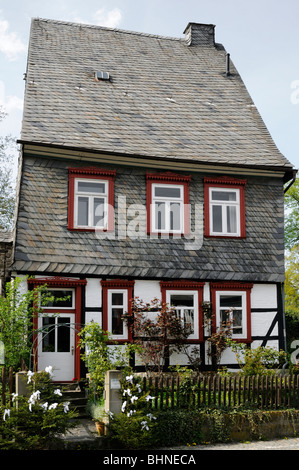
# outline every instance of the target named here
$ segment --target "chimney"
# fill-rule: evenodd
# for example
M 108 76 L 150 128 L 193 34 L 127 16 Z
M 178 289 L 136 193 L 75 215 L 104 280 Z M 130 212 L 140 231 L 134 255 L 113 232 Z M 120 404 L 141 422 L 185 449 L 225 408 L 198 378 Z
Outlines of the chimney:
M 215 40 L 214 31 L 215 25 L 209 24 L 189 23 L 184 32 L 187 45 L 192 46 L 198 45 L 199 46 L 215 46 Z

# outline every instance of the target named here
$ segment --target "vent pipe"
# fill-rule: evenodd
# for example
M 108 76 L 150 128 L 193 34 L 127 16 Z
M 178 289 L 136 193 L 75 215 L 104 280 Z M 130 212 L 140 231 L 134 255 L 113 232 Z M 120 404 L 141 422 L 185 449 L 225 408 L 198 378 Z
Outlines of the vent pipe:
M 226 76 L 230 76 L 230 55 L 228 52 L 226 55 Z

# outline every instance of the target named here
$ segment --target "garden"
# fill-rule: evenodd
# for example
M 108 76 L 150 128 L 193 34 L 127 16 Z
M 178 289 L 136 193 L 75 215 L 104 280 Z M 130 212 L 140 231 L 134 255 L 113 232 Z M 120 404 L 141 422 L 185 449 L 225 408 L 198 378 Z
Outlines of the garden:
M 100 325 L 93 322 L 85 325 L 79 334 L 81 355 L 88 371 L 84 386 L 88 393 L 87 412 L 92 420 L 105 424 L 104 443 L 110 448 L 123 448 L 136 449 L 223 442 L 233 439 L 264 439 L 267 435 L 266 427 L 275 423 L 278 431 L 275 437 L 291 432 L 294 437 L 299 427 L 299 376 L 297 368 L 290 360 L 289 354 L 266 347 L 248 348 L 243 344 L 234 342 L 231 338 L 231 329 L 228 323 L 213 335 L 209 329 L 213 313 L 207 304 L 203 305 L 205 316 L 209 354 L 213 370 L 205 372 L 201 371 L 200 352 L 197 346 L 192 349 L 186 349 L 186 339 L 190 332 L 188 324 L 183 324 L 172 309 L 155 299 L 150 303 L 145 304 L 135 298 L 132 305 L 132 314 L 123 317 L 134 334 L 132 343 L 117 347 L 107 331 L 103 331 Z M 18 449 L 23 450 L 56 448 L 62 436 L 77 424 L 78 414 L 64 398 L 63 391 L 53 385 L 51 379 L 53 371 L 51 365 L 44 371 L 32 372 L 28 367 L 32 350 L 31 335 L 34 315 L 39 314 L 34 307 L 37 292 L 19 293 L 18 279 L 13 284 L 8 283 L 6 297 L 0 297 L 0 309 L 1 315 L 0 336 L 5 352 L 2 368 L 0 418 L 0 450 Z M 120 386 L 121 408 L 117 414 L 104 407 L 105 374 L 111 370 L 119 370 L 121 374 Z M 219 366 L 222 354 L 228 347 L 234 350 L 240 369 L 234 373 Z M 173 352 L 186 354 L 191 367 L 166 367 L 166 359 Z M 26 394 L 18 396 L 13 389 L 14 376 L 20 369 L 25 370 L 26 384 Z M 144 367 L 144 372 L 137 374 L 132 365 L 132 357 L 137 354 Z M 41 287 L 38 294 L 45 302 L 49 301 L 47 290 Z M 153 311 L 157 312 L 155 318 L 148 314 Z

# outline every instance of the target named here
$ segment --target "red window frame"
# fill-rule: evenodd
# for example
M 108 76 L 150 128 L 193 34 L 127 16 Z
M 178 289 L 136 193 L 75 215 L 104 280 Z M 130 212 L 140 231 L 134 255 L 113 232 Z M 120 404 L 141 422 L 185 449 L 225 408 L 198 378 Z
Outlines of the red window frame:
M 79 280 L 77 279 L 57 277 L 51 278 L 31 278 L 27 280 L 28 287 L 35 288 L 38 286 L 46 286 L 50 288 L 75 288 L 75 302 L 74 309 L 68 309 L 68 313 L 75 313 L 75 322 L 76 326 L 75 337 L 75 347 L 74 351 L 75 357 L 75 378 L 79 380 L 80 378 L 80 357 L 79 338 L 78 334 L 81 328 L 81 310 L 82 288 L 86 286 L 87 282 L 86 279 Z M 38 316 L 36 312 L 33 316 L 33 331 L 38 331 Z M 34 367 L 36 371 L 38 367 L 36 356 L 37 346 L 33 346 Z M 58 308 L 51 309 L 47 308 L 47 313 L 57 313 Z M 33 344 L 36 345 L 37 333 L 34 333 L 33 338 Z M 37 311 L 37 303 L 35 309 L 35 312 Z M 39 302 L 37 298 L 35 302 Z
M 234 338 L 234 341 L 242 343 L 252 343 L 251 326 L 251 290 L 253 286 L 253 283 L 233 282 L 211 282 L 210 287 L 212 307 L 214 314 L 212 322 L 212 332 L 215 333 L 217 329 L 216 320 L 216 292 L 223 291 L 241 291 L 246 293 L 246 317 L 247 337 L 245 338 Z
M 204 338 L 203 314 L 202 310 L 203 294 L 203 290 L 205 283 L 203 282 L 183 280 L 176 281 L 161 281 L 160 284 L 162 304 L 167 304 L 166 299 L 167 291 L 180 291 L 184 292 L 193 291 L 198 291 L 198 339 L 191 339 L 186 342 L 191 343 L 198 343 L 203 342 Z
M 104 331 L 108 331 L 108 291 L 113 290 L 127 290 L 127 295 L 128 307 L 127 311 L 128 315 L 132 315 L 132 301 L 134 296 L 133 292 L 135 281 L 127 280 L 118 279 L 114 280 L 101 280 L 102 292 L 103 311 L 103 315 L 102 326 Z M 132 341 L 132 333 L 129 327 L 128 330 L 128 337 L 125 339 L 116 339 L 112 342 L 120 344 Z
M 108 217 L 107 228 L 102 229 L 105 232 L 114 230 L 114 183 L 116 172 L 116 170 L 109 170 L 90 167 L 86 168 L 69 168 L 69 182 L 68 205 L 68 229 L 74 231 L 82 231 L 86 232 L 90 231 L 92 232 L 102 230 L 94 227 L 87 228 L 74 227 L 75 186 L 75 180 L 84 178 L 88 179 L 92 179 L 103 180 L 108 181 Z
M 165 172 L 163 173 L 154 174 L 148 173 L 146 175 L 146 199 L 147 221 L 147 231 L 148 235 L 153 234 L 158 235 L 162 235 L 180 236 L 187 235 L 190 231 L 190 218 L 189 211 L 185 209 L 189 206 L 189 184 L 191 180 L 191 175 L 184 175 L 176 174 L 172 172 Z M 184 230 L 180 233 L 176 233 L 170 232 L 167 234 L 164 232 L 159 232 L 153 231 L 152 224 L 151 212 L 152 196 L 152 184 L 160 184 L 179 185 L 183 185 L 183 195 L 184 199 L 183 203 L 184 225 Z
M 223 176 L 225 177 L 204 177 L 204 214 L 205 232 L 204 230 L 205 237 L 222 238 L 245 238 L 246 236 L 245 204 L 245 187 L 247 183 L 247 179 L 239 179 Z M 210 233 L 210 188 L 215 188 L 224 188 L 239 189 L 240 200 L 239 204 L 240 210 L 240 235 L 223 235 L 219 234 L 215 235 Z

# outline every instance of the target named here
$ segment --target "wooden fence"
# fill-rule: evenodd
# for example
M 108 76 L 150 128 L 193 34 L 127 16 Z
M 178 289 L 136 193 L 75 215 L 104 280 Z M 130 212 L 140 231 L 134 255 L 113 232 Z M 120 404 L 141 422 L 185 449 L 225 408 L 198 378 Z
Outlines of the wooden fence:
M 2 367 L 1 378 L 1 388 L 0 386 L 1 394 L 1 402 L 4 407 L 9 401 L 9 406 L 13 405 L 12 404 L 12 394 L 14 390 L 14 382 L 13 369 L 11 366 L 8 370 L 4 367 Z
M 290 375 L 283 376 L 250 376 L 246 377 L 238 376 L 225 377 L 218 375 L 213 376 L 205 376 L 194 379 L 188 382 L 181 380 L 177 377 L 149 378 L 143 377 L 143 390 L 155 398 L 149 401 L 151 408 L 163 410 L 170 409 L 187 408 L 191 409 L 205 407 L 231 408 L 251 406 L 260 409 L 266 409 L 299 408 L 299 375 L 294 376 Z

